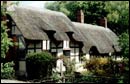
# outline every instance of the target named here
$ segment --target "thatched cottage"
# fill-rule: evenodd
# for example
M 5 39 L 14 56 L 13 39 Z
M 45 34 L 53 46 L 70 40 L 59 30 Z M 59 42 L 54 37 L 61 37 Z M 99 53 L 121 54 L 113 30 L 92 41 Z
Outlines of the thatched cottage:
M 108 56 L 114 52 L 119 52 L 120 50 L 118 46 L 118 41 L 117 43 L 118 38 L 115 33 L 110 30 L 109 28 L 100 26 L 83 23 L 82 14 L 79 14 L 78 18 L 82 23 L 78 22 L 73 22 L 64 14 L 60 12 L 53 11 L 45 9 L 46 10 L 38 10 L 26 8 L 22 8 L 18 7 L 16 8 L 15 8 L 14 12 L 11 16 L 7 15 L 8 23 L 8 27 L 11 31 L 9 33 L 10 37 L 13 38 L 13 42 L 18 42 L 19 45 L 12 48 L 10 50 L 12 58 L 14 57 L 17 61 L 17 70 L 22 72 L 26 71 L 26 55 L 27 53 L 44 51 L 48 51 L 53 54 L 51 55 L 58 56 L 63 55 L 67 56 L 71 59 L 75 58 L 76 63 L 80 63 L 80 57 L 84 55 L 89 56 L 94 55 L 101 56 L 99 55 Z

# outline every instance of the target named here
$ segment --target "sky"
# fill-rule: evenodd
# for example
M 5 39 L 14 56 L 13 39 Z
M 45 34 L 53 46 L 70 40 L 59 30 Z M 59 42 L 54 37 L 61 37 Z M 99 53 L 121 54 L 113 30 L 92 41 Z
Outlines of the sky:
M 19 1 L 19 5 L 17 6 L 24 7 L 30 7 L 40 9 L 45 9 L 44 5 L 45 5 L 46 2 L 50 2 L 48 3 L 53 2 L 55 1 Z M 13 11 L 14 9 L 14 5 L 13 5 L 9 7 L 8 6 L 8 10 Z M 17 1 L 12 1 L 15 2 Z
M 30 6 L 40 8 L 44 8 L 44 6 L 47 1 L 19 1 L 19 6 L 25 6 L 23 7 L 28 6 Z M 49 2 L 50 2 L 50 1 L 49 0 Z

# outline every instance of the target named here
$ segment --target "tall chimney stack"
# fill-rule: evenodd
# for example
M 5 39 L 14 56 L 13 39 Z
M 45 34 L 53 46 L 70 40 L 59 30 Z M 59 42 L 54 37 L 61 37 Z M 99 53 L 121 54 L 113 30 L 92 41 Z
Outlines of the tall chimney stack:
M 84 23 L 84 14 L 82 10 L 83 9 L 81 9 L 77 11 L 77 21 L 81 23 Z
M 107 18 L 106 17 L 102 17 L 98 19 L 97 24 L 106 28 L 107 28 Z

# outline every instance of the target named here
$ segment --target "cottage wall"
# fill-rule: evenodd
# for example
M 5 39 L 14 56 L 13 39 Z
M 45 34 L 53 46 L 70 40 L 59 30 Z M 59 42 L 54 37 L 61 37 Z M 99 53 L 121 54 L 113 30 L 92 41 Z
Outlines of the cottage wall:
M 48 40 L 43 40 L 42 43 L 42 49 L 45 50 L 49 50 L 50 48 L 50 41 Z

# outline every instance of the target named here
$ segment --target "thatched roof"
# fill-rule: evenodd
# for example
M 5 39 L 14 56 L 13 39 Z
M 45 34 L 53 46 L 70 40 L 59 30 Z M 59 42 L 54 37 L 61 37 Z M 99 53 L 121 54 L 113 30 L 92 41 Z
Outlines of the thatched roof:
M 118 38 L 115 33 L 110 30 L 110 29 L 95 25 L 87 24 L 80 23 L 76 22 L 73 22 L 73 23 L 75 26 L 77 30 L 78 31 L 80 32 L 80 36 L 83 37 L 83 45 L 84 43 L 83 50 L 85 52 L 89 52 L 89 51 L 92 46 L 96 46 L 96 47 L 100 53 L 105 53 L 114 52 L 114 50 L 112 46 L 114 45 L 117 52 L 118 51 L 120 50 L 118 46 L 117 47 L 118 43 L 118 41 L 117 43 Z
M 83 46 L 84 45 L 82 49 L 84 53 L 89 52 L 89 51 L 92 46 L 96 46 L 99 52 L 101 53 L 105 53 L 114 52 L 114 50 L 112 47 L 114 44 L 116 51 L 118 51 L 120 50 L 117 45 L 119 44 L 117 42 L 118 38 L 110 29 L 99 26 L 88 24 L 79 23 L 75 22 L 71 22 L 67 16 L 60 12 L 52 11 L 45 9 L 41 11 L 40 10 L 25 8 L 21 8 L 17 7 L 14 12 L 11 16 L 14 21 L 19 29 L 21 31 L 23 35 L 26 39 L 37 40 L 48 40 L 49 38 L 46 32 L 44 31 L 52 31 L 56 32 L 54 35 L 54 37 L 58 40 L 69 40 L 71 39 L 67 36 L 66 32 L 73 32 L 73 34 L 72 35 L 75 40 L 83 42 Z
M 48 38 L 44 31 L 42 30 L 49 30 L 56 31 L 55 35 L 54 35 L 57 40 L 69 40 L 69 39 L 66 33 L 64 32 L 73 32 L 72 26 L 73 28 L 74 26 L 68 18 L 63 13 L 59 12 L 52 11 L 45 9 L 43 11 L 26 8 L 22 8 L 18 7 L 16 8 L 15 9 L 14 14 L 12 16 L 13 20 L 14 20 L 18 27 L 21 31 L 25 38 L 30 39 L 35 39 L 35 40 L 39 39 L 43 40 L 44 39 L 48 39 Z

